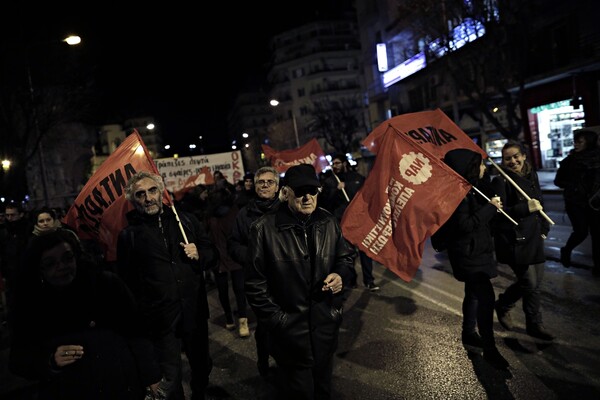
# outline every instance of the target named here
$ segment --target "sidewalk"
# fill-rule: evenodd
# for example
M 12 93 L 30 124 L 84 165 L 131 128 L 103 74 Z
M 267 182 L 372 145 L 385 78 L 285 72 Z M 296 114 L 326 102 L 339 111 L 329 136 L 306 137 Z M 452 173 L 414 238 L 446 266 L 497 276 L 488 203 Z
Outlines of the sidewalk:
M 540 187 L 544 193 L 562 193 L 562 189 L 554 185 L 554 180 L 556 173 L 556 169 L 548 169 L 544 170 L 537 170 Z

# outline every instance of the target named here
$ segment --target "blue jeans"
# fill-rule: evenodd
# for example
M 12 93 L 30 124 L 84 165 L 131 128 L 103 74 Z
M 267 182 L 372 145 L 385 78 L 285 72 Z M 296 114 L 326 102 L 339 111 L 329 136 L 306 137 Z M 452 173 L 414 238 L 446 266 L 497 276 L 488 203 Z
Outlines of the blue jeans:
M 522 305 L 526 320 L 527 325 L 542 323 L 542 315 L 540 309 L 541 300 L 540 287 L 543 279 L 545 263 L 526 265 L 519 264 L 515 265 L 509 265 L 515 274 L 517 280 L 506 289 L 504 293 L 499 295 L 498 302 L 498 307 L 504 311 L 508 311 L 514 307 L 516 302 L 522 298 Z

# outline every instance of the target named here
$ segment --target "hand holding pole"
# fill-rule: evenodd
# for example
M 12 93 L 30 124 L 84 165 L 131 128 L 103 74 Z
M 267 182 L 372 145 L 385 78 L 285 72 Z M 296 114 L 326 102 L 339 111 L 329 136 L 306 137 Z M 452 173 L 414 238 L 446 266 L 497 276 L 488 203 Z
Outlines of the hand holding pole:
M 528 201 L 532 199 L 521 189 L 522 188 L 507 175 L 505 171 L 503 171 L 501 167 L 496 164 L 491 158 L 488 158 L 492 165 L 503 175 L 505 179 L 511 183 L 525 198 Z M 549 218 L 543 210 L 539 210 L 539 212 L 550 224 L 554 225 L 555 223 L 554 221 Z

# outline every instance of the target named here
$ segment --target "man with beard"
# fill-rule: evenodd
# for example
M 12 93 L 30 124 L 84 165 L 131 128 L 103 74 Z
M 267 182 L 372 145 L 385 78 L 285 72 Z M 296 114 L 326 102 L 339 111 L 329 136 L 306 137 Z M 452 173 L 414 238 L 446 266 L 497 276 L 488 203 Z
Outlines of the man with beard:
M 218 256 L 203 227 L 193 215 L 183 212 L 178 215 L 171 209 L 163 206 L 164 183 L 159 175 L 143 171 L 132 176 L 125 189 L 125 197 L 136 207 L 126 215 L 129 225 L 120 233 L 117 248 L 118 271 L 132 290 L 144 320 L 144 329 L 152 341 L 163 375 L 160 387 L 167 395 L 167 399 L 184 400 L 181 351 L 185 351 L 191 370 L 192 399 L 204 399 L 212 364 L 208 346 L 208 325 L 209 311 L 203 272 L 215 264 Z

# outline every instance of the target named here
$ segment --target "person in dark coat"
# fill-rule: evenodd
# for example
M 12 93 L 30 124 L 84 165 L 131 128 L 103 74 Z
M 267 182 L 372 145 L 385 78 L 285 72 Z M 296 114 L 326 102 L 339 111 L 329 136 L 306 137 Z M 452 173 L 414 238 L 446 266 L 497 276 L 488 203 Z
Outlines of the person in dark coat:
M 565 208 L 573 229 L 564 247 L 560 248 L 560 261 L 568 269 L 571 265 L 571 254 L 574 248 L 583 242 L 589 233 L 591 237 L 593 262 L 593 272 L 596 276 L 600 275 L 600 207 L 594 209 L 590 200 L 600 188 L 600 148 L 598 148 L 598 136 L 596 132 L 584 128 L 574 132 L 574 149 L 566 158 L 561 161 L 555 177 L 554 184 L 559 187 L 564 189 L 563 193 Z
M 543 210 L 543 198 L 537 174 L 527 159 L 525 151 L 519 143 L 509 141 L 502 148 L 502 169 L 506 174 L 531 200 L 526 199 L 509 180 L 502 175 L 496 176 L 491 183 L 496 194 L 500 197 L 506 213 L 519 223 L 517 227 L 503 216 L 498 216 L 493 226 L 497 262 L 509 265 L 515 274 L 517 280 L 512 284 L 499 296 L 495 306 L 499 322 L 506 329 L 511 331 L 514 327 L 510 312 L 520 298 L 526 319 L 526 331 L 528 335 L 545 340 L 553 340 L 553 336 L 544 328 L 541 310 L 541 296 L 540 289 L 543 279 L 545 262 L 544 241 L 549 231 L 549 222 L 538 211 Z
M 141 310 L 144 330 L 152 341 L 165 379 L 161 383 L 161 387 L 167 394 L 167 399 L 182 400 L 184 395 L 182 383 L 183 376 L 181 353 L 183 348 L 190 363 L 192 399 L 204 399 L 212 366 L 208 345 L 208 325 L 209 311 L 203 271 L 215 265 L 218 260 L 218 252 L 209 240 L 204 228 L 194 216 L 182 211 L 177 216 L 171 208 L 163 206 L 164 183 L 159 175 L 143 171 L 132 175 L 125 188 L 125 197 L 134 204 L 135 209 L 127 213 L 128 226 L 123 229 L 119 235 L 117 246 L 117 257 L 118 271 L 131 289 Z M 181 223 L 180 229 L 177 217 Z
M 273 213 L 266 214 L 250 225 L 249 262 L 245 267 L 246 292 L 249 303 L 259 319 L 269 330 L 271 353 L 276 361 L 278 369 L 279 398 L 294 399 L 331 399 L 331 383 L 333 368 L 333 357 L 337 347 L 339 327 L 342 321 L 343 289 L 349 282 L 356 254 L 353 248 L 344 238 L 336 218 L 327 210 L 317 207 L 317 196 L 321 187 L 313 165 L 301 164 L 288 169 L 285 176 L 285 183 L 280 192 L 281 206 Z
M 76 236 L 70 231 L 59 228 L 53 231 L 33 237 L 18 282 L 15 313 L 15 333 L 9 354 L 9 368 L 11 372 L 27 379 L 38 381 L 38 399 L 85 400 L 142 400 L 146 393 L 146 388 L 152 385 L 156 389 L 161 377 L 160 369 L 154 355 L 151 342 L 143 338 L 134 299 L 126 285 L 116 274 L 101 270 L 87 259 Z
M 239 183 L 239 187 L 236 187 L 235 200 L 235 205 L 240 209 L 248 203 L 252 199 L 256 197 L 256 194 L 254 180 L 255 174 L 250 172 L 245 174 L 243 178 Z
M 238 335 L 243 338 L 250 336 L 247 314 L 247 303 L 244 290 L 244 276 L 242 264 L 235 261 L 228 255 L 227 241 L 239 209 L 234 203 L 234 195 L 225 189 L 214 189 L 208 197 L 209 208 L 208 229 L 209 237 L 218 250 L 220 255 L 218 264 L 214 268 L 215 280 L 219 295 L 219 300 L 225 315 L 225 328 L 232 331 L 236 327 L 230 302 L 229 283 L 230 278 L 236 302 L 238 321 Z
M 323 180 L 323 191 L 321 195 L 323 207 L 334 214 L 340 223 L 344 213 L 350 202 L 354 197 L 363 185 L 366 177 L 351 169 L 346 155 L 342 153 L 338 153 L 331 156 L 332 168 L 332 174 Z M 357 248 L 361 265 L 363 285 L 372 292 L 378 291 L 380 288 L 375 283 L 373 275 L 373 260 L 365 253 L 361 250 Z M 356 276 L 351 283 L 352 288 L 356 286 Z
M 22 264 L 22 260 L 26 252 L 27 245 L 31 231 L 31 227 L 22 204 L 11 202 L 5 205 L 5 228 L 0 236 L 0 266 L 1 276 L 4 280 L 6 303 L 6 320 L 8 329 L 11 336 L 12 324 L 12 311 L 14 299 L 14 288 L 16 285 L 16 279 Z
M 483 348 L 483 357 L 496 367 L 503 370 L 510 365 L 497 349 L 494 336 L 493 323 L 495 295 L 491 280 L 498 275 L 496 262 L 494 256 L 494 246 L 490 223 L 501 206 L 500 197 L 492 197 L 490 202 L 472 189 L 462 201 L 442 229 L 446 230 L 448 255 L 454 276 L 457 280 L 465 283 L 464 288 L 462 333 L 461 337 L 464 344 Z M 485 194 L 489 186 L 482 179 L 487 171 L 480 154 L 466 149 L 456 149 L 448 152 L 444 158 L 445 163 Z
M 280 203 L 278 196 L 279 190 L 279 176 L 277 170 L 269 165 L 258 169 L 254 176 L 254 188 L 256 193 L 255 197 L 250 199 L 247 205 L 241 208 L 237 215 L 228 240 L 228 252 L 232 259 L 243 266 L 248 263 L 248 253 L 249 233 L 251 224 L 264 214 L 269 212 L 273 212 L 279 207 Z M 269 369 L 269 340 L 267 328 L 257 319 L 255 335 L 257 358 L 257 368 L 261 377 L 268 377 Z

